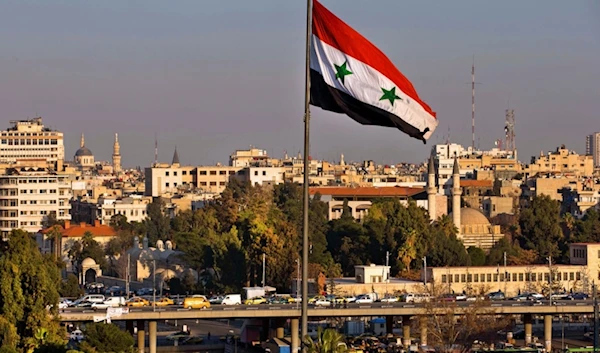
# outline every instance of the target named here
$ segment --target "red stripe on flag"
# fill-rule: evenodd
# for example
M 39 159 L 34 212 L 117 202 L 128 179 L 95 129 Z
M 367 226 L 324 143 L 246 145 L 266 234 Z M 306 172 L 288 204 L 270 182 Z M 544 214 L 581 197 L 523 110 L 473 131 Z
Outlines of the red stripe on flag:
M 316 0 L 313 0 L 312 27 L 312 33 L 322 41 L 334 47 L 348 55 L 372 67 L 378 71 L 396 84 L 398 88 L 420 104 L 424 109 L 434 117 L 436 117 L 436 113 L 423 101 L 419 97 L 411 82 L 403 75 L 387 57 L 384 53 L 359 33 L 336 16 Z

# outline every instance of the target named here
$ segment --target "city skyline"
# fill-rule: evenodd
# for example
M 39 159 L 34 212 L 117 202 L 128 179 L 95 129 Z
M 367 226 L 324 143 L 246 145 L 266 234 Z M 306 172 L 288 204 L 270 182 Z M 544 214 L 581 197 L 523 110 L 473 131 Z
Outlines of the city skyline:
M 0 57 L 0 74 L 4 79 L 0 89 L 5 122 L 42 116 L 46 125 L 65 133 L 65 159 L 71 160 L 78 146 L 80 133 L 86 134 L 86 144 L 100 160 L 110 160 L 115 131 L 119 136 L 124 166 L 148 166 L 154 159 L 154 135 L 158 133 L 159 161 L 169 163 L 176 145 L 183 164 L 204 165 L 227 162 L 230 152 L 253 145 L 276 157 L 302 150 L 302 127 L 304 23 L 304 1 L 285 3 L 264 0 L 253 4 L 183 1 L 175 8 L 157 1 L 123 4 L 113 1 L 100 4 L 70 4 L 54 1 L 33 5 L 16 1 L 0 4 L 0 42 L 6 50 Z M 311 156 L 336 161 L 343 152 L 348 161 L 374 160 L 381 164 L 424 161 L 433 144 L 445 142 L 450 126 L 450 142 L 470 146 L 470 60 L 475 53 L 477 89 L 476 104 L 476 133 L 481 149 L 492 149 L 494 140 L 503 137 L 505 108 L 515 109 L 517 146 L 521 162 L 563 144 L 582 154 L 585 150 L 585 136 L 596 129 L 598 105 L 596 99 L 600 74 L 594 62 L 600 54 L 600 6 L 592 0 L 565 7 L 557 1 L 506 4 L 469 2 L 402 4 L 383 0 L 378 7 L 363 8 L 358 1 L 323 0 L 323 4 L 381 48 L 408 78 L 437 113 L 440 125 L 426 147 L 393 129 L 361 126 L 342 115 L 328 113 L 313 107 Z

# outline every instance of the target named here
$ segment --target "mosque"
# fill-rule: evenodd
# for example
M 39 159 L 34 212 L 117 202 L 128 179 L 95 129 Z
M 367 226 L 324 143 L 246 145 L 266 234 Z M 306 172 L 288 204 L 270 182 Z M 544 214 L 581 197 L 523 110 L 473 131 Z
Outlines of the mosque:
M 476 209 L 467 207 L 461 207 L 461 200 L 462 190 L 460 186 L 460 178 L 459 163 L 455 156 L 452 175 L 451 208 L 449 215 L 458 231 L 457 237 L 461 240 L 466 248 L 473 246 L 478 247 L 487 251 L 497 242 L 504 237 L 500 229 L 500 225 L 492 225 L 485 215 L 480 211 Z M 428 169 L 427 194 L 428 200 L 428 210 L 432 221 L 436 221 L 439 214 L 446 214 L 441 210 L 437 209 L 439 200 L 438 189 L 436 182 L 436 165 L 434 156 L 432 155 L 429 160 Z M 442 207 L 447 205 L 444 203 L 440 202 Z
M 95 160 L 94 156 L 92 152 L 89 148 L 85 146 L 85 140 L 83 132 L 80 141 L 80 148 L 76 152 L 74 156 L 74 163 L 76 168 L 83 172 L 88 172 L 95 168 Z M 121 164 L 120 145 L 118 139 L 118 134 L 115 133 L 115 138 L 113 146 L 112 163 L 114 173 L 117 174 L 121 173 L 122 169 Z

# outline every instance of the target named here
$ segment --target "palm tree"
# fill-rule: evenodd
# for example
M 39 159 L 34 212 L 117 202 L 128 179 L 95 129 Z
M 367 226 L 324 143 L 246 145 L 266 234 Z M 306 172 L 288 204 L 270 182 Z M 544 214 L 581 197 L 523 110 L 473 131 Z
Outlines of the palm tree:
M 336 330 L 331 328 L 323 330 L 319 327 L 317 334 L 317 338 L 315 342 L 310 336 L 305 336 L 305 344 L 307 353 L 344 353 L 348 350 L 346 345 L 344 341 L 344 336 Z
M 403 244 L 398 250 L 398 254 L 397 258 L 403 263 L 404 267 L 407 271 L 410 271 L 410 264 L 417 256 L 416 246 L 417 234 L 415 230 L 410 230 L 406 236 L 406 238 Z

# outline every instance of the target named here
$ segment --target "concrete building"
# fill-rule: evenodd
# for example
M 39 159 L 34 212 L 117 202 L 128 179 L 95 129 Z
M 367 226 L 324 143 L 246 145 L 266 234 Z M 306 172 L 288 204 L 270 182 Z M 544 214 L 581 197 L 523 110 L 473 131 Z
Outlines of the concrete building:
M 249 167 L 244 170 L 247 172 L 247 179 L 251 185 L 275 185 L 280 184 L 284 182 L 284 168 L 280 167 Z
M 72 201 L 72 217 L 74 222 L 84 222 L 92 224 L 97 221 L 102 225 L 110 225 L 111 218 L 116 215 L 122 215 L 126 217 L 128 222 L 136 222 L 140 223 L 147 218 L 147 206 L 152 202 L 152 198 L 133 195 L 128 197 L 122 197 L 100 196 L 97 201 L 91 200 L 76 200 Z
M 588 244 L 576 243 L 570 245 L 570 264 L 549 266 L 549 264 L 513 266 L 504 267 L 502 263 L 497 266 L 447 267 L 427 268 L 427 281 L 434 286 L 439 288 L 439 292 L 448 292 L 477 294 L 500 290 L 511 296 L 527 292 L 549 293 L 550 288 L 553 292 L 568 291 L 580 291 L 589 292 L 593 280 L 598 278 L 599 272 L 600 243 L 592 243 Z M 422 280 L 425 274 L 422 270 Z
M 559 173 L 568 176 L 580 177 L 585 176 L 592 176 L 594 171 L 594 161 L 592 155 L 580 155 L 572 151 L 570 151 L 563 145 L 556 149 L 556 151 L 552 151 L 545 155 L 544 156 L 543 151 L 537 159 L 532 157 L 531 163 L 525 167 L 524 172 L 526 176 L 532 176 L 538 173 Z
M 247 180 L 248 176 L 246 168 L 238 166 L 222 166 L 218 165 L 216 166 L 200 166 L 196 168 L 196 172 L 195 174 L 196 180 L 195 184 L 198 189 L 204 192 L 208 192 L 212 193 L 221 194 L 224 190 L 229 181 L 233 178 L 243 181 Z
M 14 164 L 18 161 L 36 161 L 43 160 L 47 163 L 46 167 L 50 168 L 56 171 L 61 171 L 63 167 L 64 155 L 64 144 L 63 133 L 46 127 L 42 124 L 42 118 L 38 117 L 30 120 L 19 120 L 11 121 L 12 127 L 0 132 L 0 163 Z
M 73 225 L 70 220 L 65 220 L 64 226 L 58 226 L 58 230 L 62 236 L 61 243 L 61 248 L 62 252 L 59 257 L 64 259 L 68 259 L 68 253 L 75 242 L 80 241 L 87 232 L 91 233 L 93 237 L 102 247 L 117 235 L 116 231 L 111 227 L 107 225 L 102 225 L 98 219 L 92 225 L 85 222 L 81 222 Z M 52 240 L 48 238 L 48 233 L 52 232 L 52 227 L 36 231 L 36 240 L 42 253 L 53 253 Z
M 592 156 L 594 167 L 600 167 L 600 132 L 596 132 L 592 134 L 587 136 L 586 137 L 586 155 Z
M 33 233 L 39 230 L 49 215 L 54 214 L 58 220 L 70 220 L 70 209 L 71 187 L 68 177 L 43 168 L 22 167 L 8 169 L 5 174 L 0 176 L 0 235 L 5 238 L 12 229 L 21 229 Z
M 516 202 L 513 197 L 491 196 L 485 196 L 482 201 L 482 208 L 484 213 L 488 218 L 492 218 L 500 214 L 514 214 Z
M 269 157 L 266 150 L 257 149 L 251 146 L 250 150 L 236 150 L 230 157 L 229 161 L 229 165 L 233 167 L 246 167 L 264 164 L 269 160 Z

